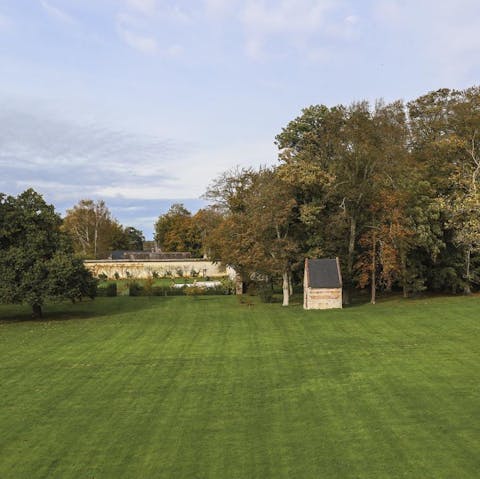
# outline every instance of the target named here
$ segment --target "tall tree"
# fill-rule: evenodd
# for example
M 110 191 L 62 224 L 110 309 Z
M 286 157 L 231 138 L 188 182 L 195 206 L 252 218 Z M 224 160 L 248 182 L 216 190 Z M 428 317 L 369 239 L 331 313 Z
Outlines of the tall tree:
M 359 248 L 358 241 L 363 229 L 370 221 L 368 209 L 378 195 L 385 179 L 392 176 L 393 167 L 404 158 L 406 143 L 405 113 L 401 102 L 386 105 L 380 102 L 372 109 L 367 102 L 359 102 L 348 107 L 340 106 L 331 108 L 316 106 L 303 110 L 302 115 L 288 124 L 277 137 L 277 144 L 280 149 L 280 175 L 295 188 L 302 220 L 310 237 L 310 251 L 315 254 L 338 255 L 343 261 L 345 282 L 347 286 L 345 298 L 348 303 L 349 293 L 355 279 L 355 263 Z
M 223 219 L 223 215 L 221 209 L 214 206 L 200 209 L 192 218 L 193 236 L 198 239 L 202 256 L 206 259 L 210 258 L 212 255 L 209 245 L 209 237 L 215 229 L 221 222 Z
M 298 210 L 290 187 L 282 181 L 274 169 L 263 168 L 258 171 L 250 169 L 236 170 L 221 176 L 209 189 L 207 196 L 225 209 L 225 219 L 211 235 L 210 240 L 212 251 L 216 252 L 216 258 L 233 267 L 245 276 L 259 275 L 270 280 L 278 276 L 282 279 L 283 295 L 283 305 L 287 306 L 289 302 L 292 264 L 297 260 L 298 244 L 294 234 Z
M 430 204 L 435 205 L 429 209 L 435 214 L 430 217 L 430 223 L 438 235 L 440 248 L 430 267 L 430 286 L 443 289 L 447 287 L 454 291 L 461 288 L 468 294 L 471 290 L 473 275 L 471 269 L 472 255 L 478 252 L 478 234 L 477 222 L 479 198 L 477 193 L 480 169 L 480 151 L 478 139 L 480 128 L 480 89 L 475 87 L 463 91 L 444 89 L 429 93 L 409 103 L 409 113 L 411 120 L 412 142 L 412 153 L 423 173 L 422 178 L 429 187 L 428 195 Z M 459 255 L 464 258 L 462 262 L 457 260 Z
M 63 228 L 70 236 L 72 239 L 75 251 L 85 257 L 95 259 L 107 257 L 109 252 L 113 249 L 118 249 L 125 246 L 125 238 L 123 230 L 121 226 L 112 216 L 104 201 L 100 200 L 96 202 L 90 199 L 84 199 L 72 208 L 68 210 L 64 219 Z
M 124 240 L 126 245 L 126 249 L 140 251 L 142 252 L 145 239 L 142 231 L 131 226 L 129 226 L 124 228 L 123 232 L 124 236 Z
M 201 256 L 202 252 L 201 237 L 201 233 L 195 228 L 191 212 L 181 204 L 177 203 L 172 205 L 166 213 L 160 216 L 155 224 L 155 240 L 162 250 L 167 251 L 186 251 L 190 252 L 195 256 Z
M 0 278 L 0 303 L 26 303 L 30 305 L 35 317 L 41 316 L 43 303 L 49 299 L 68 299 L 75 301 L 87 296 L 94 298 L 96 289 L 96 282 L 85 268 L 81 260 L 75 258 L 68 238 L 60 231 L 61 219 L 52 206 L 47 204 L 35 190 L 30 189 L 16 197 L 0 194 Z

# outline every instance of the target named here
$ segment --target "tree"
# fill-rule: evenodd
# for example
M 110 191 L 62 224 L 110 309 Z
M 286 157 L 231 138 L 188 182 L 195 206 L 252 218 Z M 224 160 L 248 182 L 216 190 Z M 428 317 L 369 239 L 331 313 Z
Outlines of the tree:
M 125 227 L 123 231 L 124 235 L 124 240 L 126 244 L 126 249 L 139 251 L 143 250 L 143 246 L 145 239 L 143 232 L 131 226 Z
M 409 115 L 411 119 L 412 145 L 412 153 L 422 172 L 422 180 L 428 187 L 427 194 L 432 214 L 428 220 L 431 230 L 435 232 L 437 240 L 432 243 L 438 245 L 432 255 L 433 261 L 426 270 L 430 272 L 429 285 L 437 289 L 463 290 L 468 294 L 471 290 L 474 275 L 471 266 L 479 252 L 478 206 L 480 201 L 477 191 L 480 171 L 480 145 L 478 140 L 480 131 L 480 88 L 474 87 L 463 91 L 444 89 L 429 93 L 409 103 Z
M 155 240 L 162 250 L 169 251 L 187 251 L 191 252 L 193 256 L 200 256 L 202 252 L 201 237 L 201 232 L 195 228 L 191 212 L 185 208 L 183 204 L 176 203 L 171 206 L 167 213 L 160 215 L 155 225 Z
M 349 292 L 355 281 L 355 262 L 359 252 L 359 240 L 365 227 L 370 224 L 369 207 L 376 199 L 385 180 L 392 181 L 393 168 L 405 157 L 406 137 L 405 112 L 401 101 L 386 105 L 378 101 L 373 110 L 367 102 L 359 102 L 346 107 L 342 105 L 330 108 L 323 105 L 313 106 L 303 110 L 302 115 L 288 124 L 276 138 L 277 144 L 280 149 L 280 176 L 294 188 L 307 241 L 307 254 L 333 255 L 342 258 L 346 288 L 344 299 L 348 302 Z
M 209 245 L 209 237 L 215 229 L 221 222 L 223 219 L 223 215 L 219 207 L 213 206 L 200 209 L 192 218 L 193 236 L 198 239 L 200 246 L 200 251 L 204 259 L 210 258 L 212 255 Z
M 109 252 L 113 249 L 122 249 L 128 246 L 123 229 L 119 223 L 112 217 L 110 212 L 104 201 L 94 201 L 90 199 L 84 199 L 72 208 L 67 211 L 62 228 L 69 234 L 72 239 L 75 251 L 85 257 L 95 259 L 107 257 Z
M 258 172 L 251 169 L 236 170 L 221 176 L 211 187 L 206 196 L 226 208 L 225 219 L 213 233 L 210 242 L 217 259 L 233 267 L 247 277 L 254 275 L 270 280 L 277 276 L 282 277 L 283 305 L 288 306 L 291 289 L 291 280 L 292 264 L 297 260 L 298 246 L 294 232 L 298 213 L 295 200 L 289 186 L 282 181 L 275 169 L 261 168 Z
M 49 299 L 68 299 L 74 301 L 80 300 L 84 297 L 95 297 L 96 281 L 85 268 L 80 260 L 74 257 L 70 241 L 61 231 L 61 218 L 54 210 L 53 206 L 47 205 L 41 195 L 30 189 L 16 197 L 0 194 L 0 278 L 0 303 L 26 303 L 30 305 L 35 317 L 41 317 L 43 303 Z

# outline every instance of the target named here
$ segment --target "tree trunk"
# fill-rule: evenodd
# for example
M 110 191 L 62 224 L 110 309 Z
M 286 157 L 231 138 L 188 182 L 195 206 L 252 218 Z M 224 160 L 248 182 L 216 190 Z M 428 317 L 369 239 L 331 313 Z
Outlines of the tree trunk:
M 350 232 L 348 249 L 347 266 L 347 282 L 346 287 L 344 291 L 344 304 L 350 304 L 350 299 L 352 287 L 353 269 L 353 258 L 355 246 L 356 228 L 356 218 L 352 216 L 350 222 Z
M 374 228 L 373 232 L 372 243 L 372 251 L 371 274 L 371 304 L 375 304 L 376 302 L 376 232 Z
M 466 271 L 466 284 L 464 288 L 464 294 L 469 295 L 471 294 L 471 248 L 467 246 L 466 257 L 466 261 L 465 265 Z
M 32 314 L 34 319 L 37 319 L 42 318 L 43 314 L 41 305 L 37 304 L 33 304 L 32 307 Z
M 97 243 L 98 233 L 97 226 L 95 226 L 94 237 L 94 258 L 97 259 Z
M 289 275 L 288 271 L 284 271 L 282 275 L 283 296 L 283 301 L 282 306 L 288 306 L 289 304 L 289 296 L 290 290 L 289 279 Z
M 289 293 L 291 297 L 293 294 L 293 289 L 292 276 L 290 272 L 289 277 Z
M 235 294 L 238 295 L 243 295 L 243 288 L 244 284 L 242 275 L 239 273 L 237 273 L 235 277 Z
M 406 254 L 403 248 L 401 248 L 400 251 L 401 266 L 402 282 L 403 297 L 406 298 L 408 297 L 407 282 L 407 273 L 406 258 Z

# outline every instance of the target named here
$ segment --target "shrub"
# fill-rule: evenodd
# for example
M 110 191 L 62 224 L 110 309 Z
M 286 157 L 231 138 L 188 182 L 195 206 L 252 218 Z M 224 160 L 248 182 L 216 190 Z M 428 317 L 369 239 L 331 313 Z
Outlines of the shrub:
M 201 295 L 206 294 L 207 290 L 207 288 L 198 287 L 196 286 L 191 286 L 193 287 L 181 288 L 186 290 L 183 292 L 188 296 L 197 296 Z
M 177 268 L 176 271 L 176 273 L 178 277 L 182 277 L 184 276 L 184 272 L 182 268 Z
M 98 277 L 101 281 L 105 281 L 109 278 L 108 277 L 105 273 L 100 273 L 98 276 Z
M 154 281 L 153 277 L 150 277 L 146 279 L 143 286 L 144 290 L 144 294 L 147 296 L 151 296 L 152 294 L 152 290 Z
M 152 274 L 152 278 L 154 279 L 158 279 L 159 277 L 159 273 L 157 271 L 153 271 Z
M 253 282 L 249 282 L 246 289 L 246 294 L 250 296 L 255 296 L 257 293 L 257 287 L 255 283 Z
M 263 282 L 262 282 L 258 284 L 257 289 L 260 300 L 265 303 L 269 303 L 273 302 L 273 291 L 271 283 Z
M 185 288 L 177 288 L 165 286 L 154 286 L 153 288 L 152 286 L 151 294 L 154 296 L 182 296 L 186 293 L 184 292 Z
M 233 280 L 228 277 L 225 277 L 220 280 L 225 291 L 225 294 L 235 294 L 236 289 L 236 285 L 234 280 Z
M 102 297 L 113 297 L 117 296 L 117 284 L 115 283 L 109 283 L 102 287 L 97 288 L 97 296 Z
M 117 284 L 115 283 L 110 283 L 106 286 L 105 291 L 105 295 L 108 297 L 116 297 L 117 295 Z
M 135 282 L 131 282 L 129 285 L 129 296 L 142 296 L 144 293 L 144 289 L 139 283 Z
M 120 278 L 120 276 L 118 272 L 115 272 L 114 274 L 114 278 L 117 280 L 121 279 Z

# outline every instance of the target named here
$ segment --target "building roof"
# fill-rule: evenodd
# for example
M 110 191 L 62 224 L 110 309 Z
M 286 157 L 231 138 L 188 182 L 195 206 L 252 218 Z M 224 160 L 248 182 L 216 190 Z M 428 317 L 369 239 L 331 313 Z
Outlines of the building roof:
M 339 266 L 337 259 L 306 259 L 306 269 L 308 276 L 308 286 L 312 288 L 342 288 L 342 281 Z
M 179 259 L 191 259 L 191 252 L 159 252 L 137 251 L 120 250 L 116 250 L 111 252 L 110 259 L 113 260 L 156 260 Z

